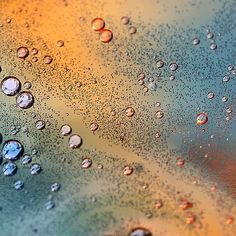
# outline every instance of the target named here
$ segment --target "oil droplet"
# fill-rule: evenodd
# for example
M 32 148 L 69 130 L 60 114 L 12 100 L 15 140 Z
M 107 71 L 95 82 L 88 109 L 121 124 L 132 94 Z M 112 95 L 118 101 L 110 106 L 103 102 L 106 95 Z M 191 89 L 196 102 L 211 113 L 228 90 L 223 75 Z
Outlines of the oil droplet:
M 21 161 L 23 165 L 27 165 L 27 164 L 31 163 L 32 159 L 28 154 L 25 154 L 22 159 L 22 161 Z
M 126 112 L 126 116 L 128 117 L 132 117 L 135 113 L 135 111 L 132 107 L 128 107 L 125 112 Z
M 129 232 L 129 236 L 152 236 L 152 233 L 148 230 L 144 228 L 140 227 L 132 229 L 130 233 Z
M 192 41 L 193 45 L 198 45 L 200 43 L 200 39 L 198 38 L 194 38 Z
M 7 160 L 15 161 L 19 159 L 23 152 L 23 147 L 21 143 L 15 140 L 9 140 L 5 142 L 3 146 L 2 153 L 3 157 Z
M 96 123 L 91 123 L 90 128 L 91 131 L 96 131 L 98 128 L 98 124 Z
M 59 47 L 63 47 L 64 45 L 64 41 L 62 40 L 58 40 L 57 45 Z
M 164 114 L 162 111 L 157 111 L 156 113 L 156 117 L 159 119 L 163 118 Z
M 208 118 L 207 114 L 203 113 L 199 113 L 198 115 L 197 113 L 196 121 L 197 125 L 203 125 L 207 123 L 208 119 Z
M 113 35 L 112 31 L 107 29 L 103 29 L 102 31 L 101 29 L 100 35 L 99 33 L 100 39 L 103 43 L 107 43 L 111 41 L 113 37 Z
M 36 121 L 35 125 L 38 130 L 41 130 L 45 128 L 45 122 L 43 120 L 40 120 Z
M 82 140 L 80 136 L 78 135 L 72 135 L 71 137 L 70 135 L 69 142 L 69 147 L 75 149 L 75 148 L 79 148 L 81 146 L 82 142 Z
M 171 71 L 176 71 L 178 68 L 178 64 L 176 62 L 172 62 L 174 63 L 171 63 L 169 67 Z
M 19 107 L 23 109 L 27 109 L 31 107 L 32 107 L 32 106 L 34 103 L 34 99 L 33 95 L 29 92 L 22 92 L 19 94 L 18 95 L 16 99 L 16 102 Z
M 51 63 L 53 60 L 51 56 L 47 55 L 46 55 L 43 60 L 44 60 L 44 63 L 47 64 L 51 64 Z
M 61 135 L 65 136 L 69 135 L 72 131 L 72 128 L 68 125 L 66 124 L 62 126 L 60 130 Z
M 9 77 L 5 77 L 2 81 L 1 84 L 1 88 L 4 94 L 6 94 L 8 96 L 13 96 L 17 94 L 20 90 L 21 88 L 21 84 L 19 80 L 15 77 L 11 76 L 7 76 Z
M 123 172 L 124 175 L 128 176 L 132 174 L 133 172 L 133 168 L 130 166 L 125 166 Z
M 16 182 L 15 180 L 14 186 L 16 190 L 20 190 L 23 189 L 24 185 L 24 184 L 21 180 L 17 180 Z
M 98 31 L 102 30 L 105 26 L 105 21 L 101 18 L 96 18 L 94 19 L 93 19 L 91 23 L 93 30 Z
M 34 175 L 38 175 L 41 171 L 42 170 L 40 165 L 35 163 L 36 164 L 32 164 L 31 169 L 31 174 Z
M 92 160 L 88 158 L 86 158 L 82 160 L 82 168 L 86 169 L 90 167 L 91 167 L 92 163 Z
M 24 47 L 21 47 L 17 49 L 17 51 L 18 57 L 23 59 L 27 57 L 29 55 L 29 51 L 28 48 Z
M 15 174 L 17 170 L 17 168 L 16 164 L 15 164 L 11 162 L 8 162 L 4 164 L 3 167 L 3 172 L 5 176 L 11 176 Z
M 127 25 L 128 24 L 130 19 L 128 18 L 130 17 L 124 16 L 121 18 L 121 23 L 125 25 Z
M 56 192 L 60 190 L 60 185 L 57 183 L 53 183 L 51 186 L 51 190 L 52 192 Z
M 214 93 L 213 92 L 209 92 L 207 96 L 209 100 L 210 99 L 213 99 L 214 97 Z
M 131 34 L 131 35 L 136 33 L 137 31 L 136 27 L 132 26 L 130 26 L 129 29 L 129 34 Z

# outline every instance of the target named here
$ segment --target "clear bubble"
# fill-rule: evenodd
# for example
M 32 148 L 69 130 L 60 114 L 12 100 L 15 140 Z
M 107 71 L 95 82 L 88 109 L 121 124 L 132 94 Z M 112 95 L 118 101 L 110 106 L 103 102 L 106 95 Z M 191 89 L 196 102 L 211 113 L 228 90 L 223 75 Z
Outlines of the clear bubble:
M 3 166 L 3 172 L 5 176 L 11 176 L 15 174 L 17 170 L 17 168 L 16 164 L 15 164 L 11 162 L 6 162 Z
M 59 191 L 61 186 L 59 186 L 61 185 L 57 183 L 53 183 L 51 186 L 51 190 L 52 192 L 56 192 Z
M 46 55 L 43 60 L 45 64 L 51 64 L 53 60 L 51 56 L 47 55 Z
M 100 39 L 103 43 L 107 43 L 111 41 L 113 39 L 113 35 L 112 31 L 107 29 L 102 29 L 104 30 L 101 30 L 99 35 Z
M 163 111 L 157 111 L 156 113 L 156 117 L 159 119 L 163 118 L 164 114 Z
M 154 82 L 152 82 L 147 85 L 147 86 L 150 91 L 156 91 L 157 89 L 157 84 Z
M 92 131 L 96 131 L 98 128 L 98 124 L 96 123 L 91 123 L 90 126 L 90 130 Z
M 210 47 L 211 50 L 215 50 L 217 48 L 217 44 L 216 43 L 212 43 L 211 42 Z
M 23 165 L 25 165 L 30 164 L 32 160 L 31 156 L 30 156 L 27 154 L 25 154 L 22 159 L 21 161 Z
M 19 180 L 17 180 L 16 182 L 15 180 L 14 186 L 16 190 L 20 190 L 23 189 L 24 185 L 23 181 Z
M 38 175 L 41 171 L 42 169 L 40 165 L 36 163 L 34 164 L 32 164 L 31 169 L 31 174 L 34 175 Z
M 129 29 L 129 34 L 131 34 L 131 35 L 136 33 L 137 31 L 136 27 L 132 26 L 130 26 Z
M 199 113 L 198 115 L 197 113 L 196 121 L 197 125 L 203 125 L 207 123 L 208 119 L 208 118 L 207 114 L 203 113 Z
M 88 158 L 86 158 L 82 160 L 82 168 L 86 169 L 90 167 L 91 167 L 92 163 L 92 160 Z
M 132 229 L 128 236 L 152 236 L 152 233 L 148 230 L 144 228 L 140 227 L 137 227 L 139 228 Z
M 70 126 L 66 124 L 62 126 L 60 130 L 61 135 L 65 136 L 69 135 L 72 131 L 72 130 L 71 126 Z
M 200 43 L 200 39 L 198 38 L 194 38 L 192 41 L 193 45 L 198 45 Z
M 213 99 L 214 97 L 214 93 L 213 92 L 209 92 L 207 96 L 209 100 L 210 99 Z
M 178 68 L 178 64 L 176 62 L 172 62 L 174 63 L 171 63 L 169 67 L 171 71 L 176 71 Z
M 123 174 L 127 176 L 131 175 L 133 172 L 133 168 L 130 166 L 128 165 L 124 167 Z
M 74 149 L 75 148 L 79 148 L 81 146 L 82 142 L 82 140 L 80 136 L 78 135 L 72 135 L 71 137 L 70 135 L 69 142 L 69 147 Z
M 125 112 L 127 117 L 131 117 L 135 114 L 135 110 L 131 107 L 128 107 L 128 109 L 127 107 Z
M 15 161 L 19 159 L 23 153 L 23 148 L 22 144 L 18 141 L 14 140 L 9 140 L 5 142 L 3 146 L 2 153 L 3 157 L 7 160 Z
M 45 122 L 42 120 L 38 120 L 37 122 L 36 120 L 35 127 L 39 130 L 41 130 L 45 128 Z
M 28 81 L 27 80 L 24 84 L 24 88 L 26 89 L 30 89 L 32 86 L 32 84 Z
M 58 40 L 57 45 L 59 47 L 63 47 L 64 45 L 64 41 L 62 40 Z
M 91 23 L 93 30 L 98 31 L 102 30 L 105 26 L 105 21 L 101 18 L 96 18 L 94 19 L 93 19 Z
M 28 48 L 24 47 L 21 47 L 17 49 L 17 51 L 18 57 L 23 59 L 27 57 L 29 55 L 29 51 Z
M 31 107 L 32 107 L 32 106 L 34 103 L 34 99 L 33 95 L 29 92 L 23 92 L 19 93 L 16 99 L 16 102 L 19 107 L 23 109 L 27 109 Z
M 127 25 L 129 22 L 130 21 L 129 17 L 125 16 L 124 16 L 122 17 L 121 18 L 121 23 L 125 25 Z
M 9 77 L 5 77 L 2 81 L 1 84 L 1 88 L 4 94 L 6 94 L 8 96 L 13 96 L 17 94 L 20 90 L 21 88 L 21 84 L 19 80 L 15 77 L 11 76 L 7 76 Z

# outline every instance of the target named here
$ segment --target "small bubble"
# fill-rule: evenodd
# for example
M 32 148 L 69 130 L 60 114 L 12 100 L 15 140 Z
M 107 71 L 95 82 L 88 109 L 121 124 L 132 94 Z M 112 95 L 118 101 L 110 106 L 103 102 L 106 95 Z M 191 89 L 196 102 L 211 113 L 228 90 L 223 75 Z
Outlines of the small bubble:
M 17 170 L 17 168 L 16 164 L 15 164 L 11 162 L 6 162 L 3 166 L 3 172 L 5 176 L 11 176 L 15 174 Z
M 7 160 L 15 161 L 18 160 L 23 153 L 23 148 L 22 144 L 18 141 L 14 140 L 9 140 L 5 142 L 3 146 L 2 153 L 3 157 Z
M 157 132 L 155 135 L 155 136 L 158 140 L 161 136 L 160 132 Z
M 123 174 L 127 176 L 131 175 L 133 172 L 133 168 L 132 167 L 127 165 L 127 166 L 124 167 Z
M 185 160 L 183 158 L 179 157 L 177 159 L 177 164 L 176 165 L 180 167 L 184 166 L 185 162 Z
M 196 121 L 197 125 L 203 125 L 207 123 L 208 119 L 208 118 L 207 114 L 203 113 L 199 113 L 198 115 L 197 113 Z
M 156 113 L 156 117 L 159 119 L 163 118 L 164 114 L 162 111 L 157 111 Z
M 11 76 L 7 76 L 9 77 L 5 77 L 2 81 L 1 84 L 1 88 L 4 94 L 6 94 L 8 96 L 13 96 L 17 94 L 20 90 L 21 88 L 21 84 L 19 80 L 15 77 Z
M 23 165 L 27 165 L 27 164 L 31 163 L 32 159 L 28 154 L 25 154 L 22 159 L 21 161 Z
M 230 225 L 231 224 L 234 222 L 234 218 L 230 216 L 226 219 L 226 224 Z
M 136 33 L 137 31 L 136 27 L 132 26 L 130 26 L 129 29 L 129 34 L 131 34 L 131 35 Z
M 57 183 L 53 183 L 51 186 L 51 190 L 52 192 L 56 192 L 59 191 L 61 186 Z
M 212 32 L 208 32 L 207 34 L 207 38 L 210 39 L 211 39 L 215 36 L 214 35 Z
M 154 82 L 150 82 L 147 86 L 150 91 L 156 91 L 157 89 L 157 84 Z
M 11 18 L 7 18 L 6 21 L 7 23 L 11 23 Z
M 32 57 L 32 62 L 37 62 L 38 60 L 38 58 L 36 57 Z
M 158 199 L 155 203 L 155 208 L 160 209 L 162 206 L 163 208 L 163 201 L 160 199 Z
M 45 205 L 46 210 L 50 210 L 54 208 L 55 206 L 54 201 L 53 203 L 50 199 L 50 201 L 48 201 Z
M 26 89 L 30 89 L 32 86 L 32 84 L 28 81 L 27 80 L 24 84 L 24 88 Z
M 60 130 L 61 135 L 65 136 L 69 135 L 72 131 L 72 128 L 68 125 L 66 124 L 62 126 Z
M 42 120 L 38 120 L 37 122 L 36 120 L 35 127 L 39 130 L 41 130 L 45 128 L 45 122 Z
M 140 80 L 144 80 L 145 78 L 145 74 L 144 73 L 140 73 L 138 76 L 139 81 Z
M 24 183 L 20 180 L 16 180 L 18 181 L 15 181 L 14 186 L 16 190 L 20 190 L 24 187 Z
M 47 55 L 46 55 L 43 60 L 45 64 L 50 64 L 53 60 L 51 56 Z
M 178 64 L 176 62 L 172 62 L 174 63 L 171 63 L 169 67 L 171 71 L 176 71 L 178 68 Z
M 94 19 L 93 19 L 91 23 L 93 30 L 98 31 L 102 30 L 105 26 L 105 21 L 101 18 L 96 18 Z
M 223 96 L 222 99 L 223 102 L 227 102 L 228 100 L 229 99 L 225 96 Z
M 217 44 L 216 43 L 212 43 L 211 42 L 210 47 L 211 50 L 215 50 L 217 48 Z
M 90 126 L 90 130 L 92 131 L 96 131 L 98 128 L 98 124 L 96 123 L 91 123 Z
M 32 52 L 33 56 L 34 55 L 38 54 L 38 49 L 37 48 L 33 48 L 31 52 Z
M 191 212 L 187 212 L 189 213 L 186 213 L 185 218 L 185 223 L 188 224 L 193 224 L 194 223 L 196 219 L 195 215 Z
M 31 153 L 33 154 L 31 155 L 36 155 L 38 153 L 37 149 L 33 149 Z
M 226 112 L 228 113 L 232 113 L 232 108 L 227 108 Z
M 233 75 L 236 75 L 236 69 L 233 69 L 232 72 Z
M 19 93 L 16 99 L 16 102 L 19 107 L 23 109 L 27 109 L 31 107 L 32 107 L 32 106 L 34 103 L 34 99 L 33 95 L 29 92 L 23 92 Z
M 32 164 L 31 169 L 31 174 L 34 175 L 38 175 L 41 171 L 42 170 L 40 165 L 35 163 L 36 164 Z
M 107 43 L 111 41 L 113 37 L 113 35 L 112 31 L 107 29 L 103 29 L 103 31 L 102 29 L 99 35 L 100 39 L 103 43 Z
M 181 199 L 180 203 L 179 204 L 179 208 L 183 209 L 181 210 L 186 210 L 192 207 L 192 203 L 187 200 L 188 199 Z
M 27 57 L 29 55 L 29 51 L 28 48 L 24 47 L 21 47 L 17 49 L 17 51 L 18 57 L 23 59 Z
M 192 41 L 193 45 L 198 45 L 200 43 L 200 39 L 198 38 L 194 38 Z
M 209 92 L 207 96 L 209 100 L 210 99 L 213 99 L 214 97 L 214 93 L 213 92 Z
M 175 75 L 171 75 L 169 79 L 170 79 L 170 81 L 176 80 L 175 79 Z
M 124 16 L 122 17 L 121 18 L 121 23 L 125 25 L 127 25 L 128 24 L 130 19 L 128 18 L 130 17 Z
M 91 167 L 92 163 L 92 160 L 88 158 L 84 158 L 82 161 L 82 168 L 86 169 L 90 167 Z
M 128 109 L 127 107 L 125 112 L 127 117 L 131 117 L 135 114 L 135 110 L 131 107 L 128 107 Z
M 62 40 L 58 40 L 57 45 L 59 47 L 63 47 L 64 45 L 64 41 Z
M 78 135 L 72 135 L 71 137 L 70 135 L 69 142 L 69 147 L 75 149 L 75 148 L 79 148 L 81 146 L 82 142 L 82 140 L 80 136 Z
M 162 68 L 164 65 L 164 61 L 161 59 L 157 61 L 156 64 L 157 68 Z
M 225 75 L 223 78 L 223 82 L 228 82 L 230 79 L 229 75 Z

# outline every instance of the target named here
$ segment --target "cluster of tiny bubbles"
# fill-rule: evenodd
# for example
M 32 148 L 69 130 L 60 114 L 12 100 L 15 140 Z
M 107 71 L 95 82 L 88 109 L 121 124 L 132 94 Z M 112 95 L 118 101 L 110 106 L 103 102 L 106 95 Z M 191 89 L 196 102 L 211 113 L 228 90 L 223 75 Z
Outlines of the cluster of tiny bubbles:
M 16 77 L 12 76 L 7 76 L 9 77 L 5 77 L 2 81 L 1 84 L 1 88 L 4 94 L 6 94 L 8 96 L 13 96 L 17 94 L 21 89 L 21 83 Z
M 37 122 L 36 120 L 35 127 L 39 130 L 41 130 L 45 128 L 45 122 L 42 120 L 38 120 Z
M 127 107 L 125 111 L 127 117 L 131 117 L 134 116 L 135 112 L 135 110 L 131 107 Z
M 162 111 L 157 111 L 156 113 L 156 117 L 159 119 L 163 118 L 164 114 L 164 112 Z
M 225 96 L 223 96 L 222 99 L 223 102 L 227 102 L 228 100 L 229 99 Z
M 16 190 L 20 190 L 23 189 L 24 185 L 24 182 L 20 180 L 18 180 L 14 182 L 14 186 Z
M 43 59 L 44 63 L 47 64 L 51 64 L 53 60 L 53 59 L 50 55 L 46 55 Z
M 27 165 L 31 163 L 32 159 L 30 155 L 26 154 L 24 155 L 23 156 L 23 157 L 21 161 L 22 165 Z
M 5 164 L 4 162 L 3 169 L 3 174 L 6 176 L 11 176 L 15 174 L 17 170 L 17 167 L 15 163 L 10 162 L 6 162 Z
M 66 124 L 62 126 L 60 130 L 61 135 L 66 136 L 70 135 L 72 131 L 71 125 L 70 127 L 68 124 Z
M 94 132 L 95 131 L 97 130 L 99 126 L 98 125 L 98 124 L 94 122 L 90 124 L 90 130 Z
M 58 192 L 59 191 L 61 187 L 60 184 L 56 183 L 53 183 L 50 188 L 51 188 L 51 191 L 54 192 Z
M 133 172 L 133 167 L 129 166 L 131 165 L 126 165 L 123 170 L 123 174 L 126 176 L 128 176 L 132 174 Z
M 32 94 L 29 92 L 24 91 L 20 93 L 19 93 L 16 98 L 16 102 L 19 107 L 23 109 L 27 109 L 33 106 L 34 102 L 34 98 Z
M 15 140 L 9 140 L 5 142 L 2 149 L 2 155 L 6 160 L 15 161 L 19 159 L 23 153 L 24 151 L 22 144 L 19 141 Z
M 87 169 L 87 168 L 91 167 L 92 163 L 92 160 L 89 158 L 84 158 L 82 161 L 81 165 L 83 169 Z
M 208 119 L 208 115 L 207 114 L 202 112 L 202 113 L 197 114 L 196 119 L 197 126 L 198 125 L 203 125 L 207 123 Z
M 42 170 L 41 166 L 39 164 L 35 163 L 33 165 L 32 163 L 30 170 L 32 175 L 38 175 Z
M 80 136 L 78 135 L 71 135 L 69 138 L 69 147 L 75 149 L 80 147 L 82 143 L 82 140 Z
M 130 233 L 129 232 L 129 236 L 152 236 L 152 233 L 147 229 L 140 227 L 132 229 Z
M 209 92 L 207 96 L 208 99 L 213 99 L 214 97 L 214 93 L 213 92 Z
M 24 59 L 29 55 L 29 51 L 28 48 L 24 47 L 19 47 L 17 50 L 17 54 L 19 58 Z
M 192 41 L 193 45 L 198 45 L 200 43 L 200 39 L 196 37 L 196 39 L 195 37 Z

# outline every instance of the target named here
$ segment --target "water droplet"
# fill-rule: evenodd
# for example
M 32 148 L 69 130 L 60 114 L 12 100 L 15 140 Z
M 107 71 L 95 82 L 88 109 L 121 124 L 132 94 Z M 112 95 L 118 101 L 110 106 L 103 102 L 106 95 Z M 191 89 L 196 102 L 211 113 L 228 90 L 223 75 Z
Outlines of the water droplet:
M 144 80 L 145 78 L 145 74 L 144 73 L 140 73 L 138 76 L 139 81 L 140 80 Z
M 156 117 L 159 119 L 163 118 L 164 114 L 162 111 L 157 111 L 156 113 Z
M 16 190 L 20 190 L 24 187 L 24 183 L 20 180 L 16 180 L 18 181 L 15 181 L 14 186 Z
M 157 68 L 162 68 L 164 65 L 164 61 L 161 59 L 157 61 L 156 64 Z
M 52 192 L 56 192 L 59 191 L 61 186 L 57 183 L 53 183 L 51 186 L 51 190 Z
M 128 18 L 130 17 L 124 16 L 122 17 L 121 18 L 121 23 L 125 25 L 127 25 L 128 24 L 130 19 Z
M 193 45 L 198 45 L 200 43 L 200 39 L 198 38 L 194 38 L 192 41 Z
M 91 123 L 90 126 L 90 130 L 92 131 L 96 131 L 98 128 L 98 124 L 96 123 Z
M 135 114 L 135 110 L 131 107 L 128 107 L 125 112 L 127 117 L 131 117 Z
M 43 60 L 44 60 L 45 65 L 46 64 L 50 64 L 53 60 L 51 56 L 47 55 L 46 55 Z
M 100 35 L 99 33 L 100 39 L 103 43 L 107 43 L 111 41 L 113 37 L 113 35 L 112 31 L 107 29 L 103 29 L 102 31 L 101 29 Z
M 1 84 L 1 88 L 4 94 L 6 94 L 8 96 L 13 96 L 17 94 L 20 90 L 21 88 L 21 84 L 19 80 L 15 77 L 11 76 L 7 76 L 9 77 L 5 77 L 2 81 Z
M 229 99 L 225 96 L 223 96 L 222 99 L 223 102 L 227 102 L 228 100 Z
M 23 153 L 23 148 L 22 144 L 18 141 L 14 140 L 9 140 L 5 142 L 3 146 L 2 153 L 3 157 L 8 160 L 14 161 L 18 160 Z
M 208 119 L 208 118 L 207 114 L 203 113 L 199 113 L 198 115 L 197 113 L 196 121 L 197 125 L 203 125 L 207 123 Z
M 32 159 L 28 154 L 25 154 L 22 159 L 21 161 L 23 165 L 27 165 L 27 164 L 31 163 Z
M 36 164 L 32 164 L 31 169 L 31 174 L 34 175 L 38 175 L 41 171 L 42 170 L 40 165 L 35 163 Z
M 37 149 L 33 149 L 31 153 L 33 154 L 31 155 L 36 155 L 38 153 Z
M 152 233 L 148 230 L 144 228 L 140 227 L 134 229 L 133 228 L 129 234 L 129 236 L 152 236 Z
M 63 47 L 64 45 L 64 41 L 62 40 L 58 40 L 57 45 L 59 47 Z
M 62 126 L 60 130 L 61 135 L 65 136 L 69 135 L 72 131 L 72 128 L 68 125 L 66 124 Z
M 150 91 L 156 91 L 157 89 L 157 84 L 154 82 L 152 82 L 147 85 L 147 86 Z
M 209 100 L 210 99 L 213 99 L 214 97 L 214 93 L 213 92 L 209 92 L 207 96 Z
M 43 120 L 40 120 L 36 121 L 35 125 L 38 130 L 41 130 L 45 128 L 45 122 Z
M 88 158 L 86 158 L 82 160 L 82 168 L 86 169 L 90 167 L 91 167 L 92 163 L 92 160 Z
M 23 59 L 27 57 L 29 55 L 29 51 L 28 48 L 24 47 L 21 47 L 17 49 L 17 51 L 18 57 Z
M 130 166 L 128 165 L 124 167 L 123 174 L 127 176 L 131 175 L 133 172 L 133 168 Z
M 54 201 L 53 203 L 50 199 L 50 201 L 48 201 L 45 205 L 46 210 L 50 210 L 54 208 L 55 206 Z
M 74 149 L 75 148 L 79 148 L 81 145 L 82 144 L 82 140 L 80 136 L 78 135 L 72 135 L 71 137 L 70 135 L 69 142 L 69 147 L 70 147 Z
M 5 176 L 11 176 L 15 174 L 17 170 L 17 168 L 16 164 L 15 164 L 11 162 L 6 162 L 3 166 L 3 172 Z
M 19 93 L 16 99 L 17 104 L 20 108 L 25 109 L 27 109 L 31 107 L 34 103 L 34 99 L 33 95 L 29 92 L 23 92 Z
M 33 48 L 32 51 L 33 56 L 34 55 L 38 54 L 38 49 L 37 48 Z
M 233 65 L 229 65 L 228 67 L 228 71 L 232 71 L 234 68 L 234 66 Z
M 231 216 L 229 216 L 226 220 L 226 224 L 230 225 L 231 224 L 234 222 L 234 218 Z
M 223 82 L 228 82 L 230 79 L 229 75 L 225 75 L 223 78 Z
M 210 47 L 211 50 L 215 50 L 217 48 L 217 44 L 216 43 L 212 43 L 211 42 Z
M 186 199 L 181 199 L 179 204 L 179 208 L 182 208 L 180 209 L 185 210 L 191 208 L 193 204 Z
M 32 86 L 32 84 L 28 81 L 27 80 L 24 84 L 24 88 L 26 89 L 30 89 Z
M 208 32 L 207 34 L 207 38 L 210 39 L 211 39 L 215 36 L 214 35 L 212 32 Z
M 131 35 L 136 33 L 137 31 L 136 27 L 132 26 L 130 26 L 129 29 L 129 34 L 131 34 Z
M 172 62 L 174 63 L 171 63 L 169 67 L 171 71 L 176 71 L 178 68 L 178 64 L 176 62 Z
M 93 19 L 91 23 L 93 30 L 98 31 L 102 30 L 105 26 L 105 21 L 101 18 L 96 18 L 94 19 Z
M 171 75 L 169 79 L 170 79 L 170 81 L 176 80 L 175 79 L 175 75 Z

